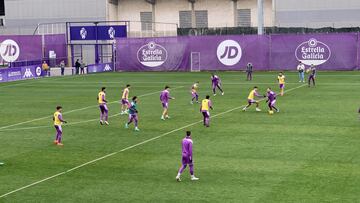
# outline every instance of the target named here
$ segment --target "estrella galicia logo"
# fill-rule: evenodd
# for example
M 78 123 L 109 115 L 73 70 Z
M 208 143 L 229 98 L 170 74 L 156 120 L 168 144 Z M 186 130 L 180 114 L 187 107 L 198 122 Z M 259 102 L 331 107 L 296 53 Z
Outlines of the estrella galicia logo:
M 153 42 L 149 42 L 149 43 L 141 47 L 140 48 L 137 53 L 137 57 L 139 62 L 143 65 L 149 67 L 157 67 L 165 63 L 167 59 L 168 55 L 167 50 L 162 46 Z
M 297 60 L 307 65 L 320 65 L 324 63 L 330 59 L 331 55 L 331 51 L 329 47 L 329 46 L 324 43 L 313 38 L 308 41 L 306 41 L 300 44 L 297 48 L 295 52 L 295 57 L 296 55 Z
M 82 39 L 86 39 L 87 35 L 87 31 L 83 26 L 80 31 L 80 35 Z
M 39 67 L 36 67 L 35 72 L 37 77 L 41 76 L 42 72 L 42 71 L 41 67 L 37 66 Z
M 0 54 L 2 58 L 5 62 L 13 62 L 17 60 L 19 58 L 20 54 L 20 49 L 18 44 L 14 40 L 8 39 L 4 41 L 0 44 Z
M 109 64 L 106 64 L 103 70 L 105 72 L 112 71 L 112 69 Z
M 228 66 L 232 66 L 238 63 L 240 60 L 242 56 L 242 51 L 241 47 L 238 42 L 237 42 L 233 40 L 225 40 L 218 45 L 217 52 L 217 57 L 220 62 L 224 65 Z
M 26 68 L 24 73 L 23 78 L 30 78 L 34 77 L 33 73 L 32 73 L 30 68 Z
M 110 39 L 114 39 L 115 37 L 116 32 L 114 28 L 112 27 L 110 27 L 108 31 L 108 32 Z

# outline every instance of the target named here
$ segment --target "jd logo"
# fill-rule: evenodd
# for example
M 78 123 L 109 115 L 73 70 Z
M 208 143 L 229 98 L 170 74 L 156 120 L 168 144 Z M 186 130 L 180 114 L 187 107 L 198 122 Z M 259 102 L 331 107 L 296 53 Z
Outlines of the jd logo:
M 17 60 L 20 54 L 20 50 L 19 45 L 13 40 L 9 39 L 4 41 L 0 44 L 0 54 L 4 61 L 7 62 L 13 62 Z
M 240 60 L 242 56 L 242 51 L 240 46 L 239 43 L 233 40 L 226 40 L 222 42 L 221 42 L 218 47 L 217 50 L 217 56 L 219 61 L 223 64 L 227 66 L 232 66 L 238 63 Z

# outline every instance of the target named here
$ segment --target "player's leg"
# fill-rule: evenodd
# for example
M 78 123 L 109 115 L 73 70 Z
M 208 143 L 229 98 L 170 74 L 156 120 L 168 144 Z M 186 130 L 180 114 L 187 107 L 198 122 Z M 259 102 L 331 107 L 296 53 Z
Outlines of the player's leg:
M 274 109 L 277 111 L 275 112 L 279 112 L 279 109 L 275 107 L 276 101 L 277 100 L 275 100 L 271 102 L 271 106 L 273 110 Z
M 140 129 L 138 127 L 138 117 L 136 113 L 134 116 L 134 119 L 135 131 L 140 131 Z
M 315 86 L 315 77 L 313 76 L 312 78 L 313 86 Z
M 245 111 L 252 105 L 252 101 L 250 100 L 248 100 L 248 105 L 243 108 L 243 111 Z
M 221 85 L 218 84 L 216 85 L 219 90 L 221 91 L 222 95 L 224 95 L 224 92 L 222 88 L 221 89 Z
M 163 112 L 161 118 L 161 120 L 166 120 L 164 119 L 169 117 L 168 114 L 168 104 L 166 103 L 164 103 L 162 104 L 163 108 Z
M 109 111 L 107 106 L 108 105 L 104 104 L 104 123 L 107 125 L 109 125 L 108 120 L 108 111 Z
M 199 103 L 199 97 L 198 93 L 195 93 L 196 104 L 197 103 Z
M 58 130 L 57 126 L 54 126 L 56 131 L 55 136 L 54 144 L 56 144 L 54 145 L 58 144 L 59 133 Z
M 103 105 L 101 105 L 99 106 L 100 112 L 100 124 L 103 125 L 104 121 L 104 109 Z
M 125 128 L 128 128 L 129 126 L 133 121 L 133 115 L 131 114 L 130 113 L 128 117 L 128 121 L 125 125 Z
M 213 82 L 212 87 L 213 95 L 216 96 L 216 86 Z
M 192 162 L 189 164 L 190 173 L 192 182 L 193 181 L 196 181 L 200 179 L 196 177 L 195 178 L 194 171 L 194 166 Z
M 280 84 L 280 95 L 283 96 L 284 94 L 284 84 Z
M 206 120 L 205 118 L 206 123 L 206 127 L 209 127 L 210 125 L 210 114 L 207 110 L 205 113 L 205 116 Z
M 259 108 L 259 104 L 261 104 L 257 101 L 255 101 L 256 107 L 256 111 L 260 112 L 262 110 Z
M 57 134 L 58 132 L 57 139 L 57 145 L 62 146 L 63 145 L 62 142 L 62 127 L 61 126 L 57 126 Z
M 311 80 L 311 77 L 313 76 L 309 76 L 308 81 L 308 87 L 310 87 L 311 82 L 310 84 Z

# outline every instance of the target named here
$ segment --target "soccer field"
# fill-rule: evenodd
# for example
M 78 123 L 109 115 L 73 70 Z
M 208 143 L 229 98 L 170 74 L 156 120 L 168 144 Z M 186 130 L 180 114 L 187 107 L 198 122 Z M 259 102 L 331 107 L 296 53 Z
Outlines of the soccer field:
M 0 167 L 0 202 L 213 202 L 358 202 L 360 197 L 360 125 L 357 111 L 360 104 L 360 72 L 319 72 L 315 89 L 298 82 L 297 72 L 285 72 L 287 80 L 285 97 L 278 97 L 277 102 L 280 112 L 269 116 L 265 100 L 260 105 L 262 112 L 256 112 L 254 107 L 243 113 L 242 108 L 247 102 L 247 96 L 254 85 L 258 86 L 260 94 L 265 94 L 266 88 L 271 87 L 278 93 L 277 72 L 255 73 L 253 81 L 247 83 L 243 72 L 220 72 L 225 95 L 211 96 L 210 73 L 113 73 L 39 79 L 0 84 L 0 99 L 1 103 L 0 118 L 0 160 L 6 163 Z M 120 108 L 119 101 L 123 87 L 128 83 L 132 85 L 130 96 L 139 96 L 139 132 L 134 132 L 132 124 L 129 129 L 123 128 L 128 116 L 119 116 Z M 181 142 L 187 129 L 193 132 L 195 175 L 201 179 L 192 183 L 187 167 L 180 183 L 174 180 L 181 163 Z M 210 93 L 214 109 L 211 113 L 211 128 L 206 128 L 201 124 L 202 117 L 197 104 L 191 105 L 190 86 L 200 80 L 200 99 Z M 56 105 L 63 105 L 63 118 L 69 122 L 63 127 L 64 133 L 63 138 L 64 148 L 53 145 L 55 131 L 51 121 Z M 96 96 L 102 86 L 106 86 L 110 120 L 110 126 L 100 126 L 98 121 L 99 113 Z M 175 100 L 171 100 L 169 112 L 171 119 L 164 121 L 160 120 L 162 109 L 158 96 L 165 85 L 169 85 Z

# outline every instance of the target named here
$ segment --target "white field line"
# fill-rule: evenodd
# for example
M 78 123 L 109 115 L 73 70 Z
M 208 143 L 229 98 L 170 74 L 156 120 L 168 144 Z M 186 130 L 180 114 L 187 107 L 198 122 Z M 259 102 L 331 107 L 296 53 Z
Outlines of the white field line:
M 19 188 L 6 193 L 1 195 L 0 198 L 3 198 L 10 195 L 28 188 L 39 184 L 55 178 L 66 174 L 70 172 L 74 171 L 83 167 L 99 161 L 123 152 L 145 144 L 154 140 L 156 140 L 163 137 L 173 133 L 184 129 L 195 125 L 202 122 L 202 120 L 195 122 L 184 126 L 173 130 L 162 134 L 158 136 L 154 137 L 138 143 L 122 149 L 118 151 L 114 152 L 82 164 L 67 170 L 54 175 L 35 182 Z M 247 105 L 242 105 L 212 116 L 210 118 L 214 118 L 234 111 L 242 108 L 246 106 Z M 305 86 L 306 85 L 303 85 L 290 89 L 284 92 L 289 92 L 300 88 Z M 265 99 L 260 99 L 263 100 Z
M 46 117 L 42 117 L 26 121 L 9 125 L 0 127 L 0 130 L 16 126 L 24 124 L 29 123 L 36 121 L 47 119 L 51 118 L 53 116 L 44 116 Z M 67 114 L 84 110 L 91 108 L 98 107 L 98 105 L 93 105 L 89 106 L 81 108 L 68 111 L 67 111 L 63 113 L 64 115 Z M 145 94 L 138 96 L 139 97 L 143 97 L 148 96 L 162 92 L 160 91 L 155 91 L 157 92 L 153 92 Z M 178 87 L 172 88 L 173 90 L 182 88 L 185 86 L 180 86 Z M 120 101 L 111 101 L 113 102 L 109 102 L 108 104 L 116 103 Z

